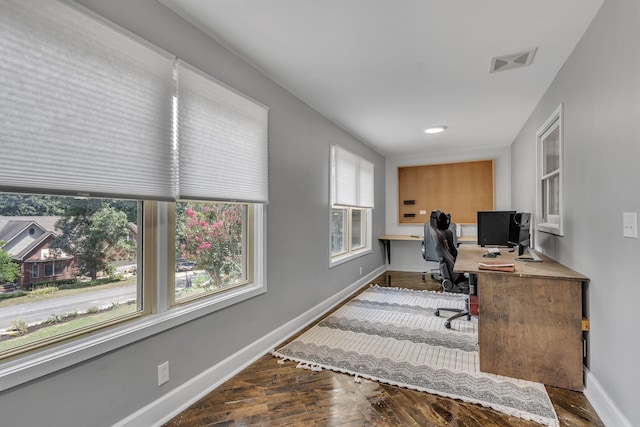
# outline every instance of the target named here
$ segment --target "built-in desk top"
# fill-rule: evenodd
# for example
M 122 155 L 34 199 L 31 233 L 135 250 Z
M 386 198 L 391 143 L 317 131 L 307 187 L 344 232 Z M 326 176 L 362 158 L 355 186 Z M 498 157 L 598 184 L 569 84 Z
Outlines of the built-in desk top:
M 417 235 L 405 235 L 389 234 L 379 235 L 378 239 L 381 240 L 407 241 L 421 241 L 423 240 L 423 236 Z
M 380 240 L 405 241 L 422 241 L 424 236 L 420 235 L 407 235 L 389 234 L 379 235 L 378 238 Z M 461 236 L 457 237 L 458 243 L 476 243 L 476 236 Z
M 541 258 L 542 262 L 530 262 L 518 260 L 517 248 L 510 252 L 510 248 L 500 248 L 500 254 L 494 258 L 486 258 L 482 256 L 487 253 L 488 248 L 474 245 L 461 245 L 458 249 L 458 253 L 453 271 L 460 273 L 465 273 L 484 274 L 488 273 L 513 275 L 525 277 L 539 277 L 556 278 L 569 280 L 588 281 L 587 277 L 574 271 L 537 251 L 534 252 Z M 515 265 L 515 272 L 498 272 L 479 269 L 479 262 L 488 260 L 494 261 L 513 262 Z M 526 253 L 521 257 L 529 257 Z

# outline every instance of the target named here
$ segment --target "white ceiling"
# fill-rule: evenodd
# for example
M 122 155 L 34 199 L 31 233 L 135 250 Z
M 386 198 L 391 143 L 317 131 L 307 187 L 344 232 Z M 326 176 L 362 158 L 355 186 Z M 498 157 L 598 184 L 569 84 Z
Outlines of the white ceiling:
M 159 0 L 247 61 L 311 106 L 388 158 L 408 157 L 429 151 L 509 145 L 515 137 L 591 22 L 604 0 Z M 538 49 L 530 66 L 489 73 L 492 57 L 532 49 Z M 446 125 L 448 131 L 435 135 L 426 135 L 423 130 L 434 125 Z

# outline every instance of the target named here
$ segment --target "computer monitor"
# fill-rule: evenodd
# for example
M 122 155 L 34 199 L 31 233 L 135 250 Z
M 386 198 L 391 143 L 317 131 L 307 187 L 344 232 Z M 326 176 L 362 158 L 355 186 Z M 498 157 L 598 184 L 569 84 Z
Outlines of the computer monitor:
M 513 243 L 518 237 L 514 234 L 515 230 L 513 218 L 517 211 L 477 211 L 477 241 L 480 246 L 501 246 L 512 247 L 516 244 Z

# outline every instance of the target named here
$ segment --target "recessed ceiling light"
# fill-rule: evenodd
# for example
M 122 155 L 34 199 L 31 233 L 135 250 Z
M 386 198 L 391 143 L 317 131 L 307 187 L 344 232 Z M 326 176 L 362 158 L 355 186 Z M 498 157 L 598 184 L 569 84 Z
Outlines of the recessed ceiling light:
M 446 130 L 446 126 L 437 126 L 426 129 L 424 132 L 428 134 L 434 134 L 442 132 L 445 130 Z

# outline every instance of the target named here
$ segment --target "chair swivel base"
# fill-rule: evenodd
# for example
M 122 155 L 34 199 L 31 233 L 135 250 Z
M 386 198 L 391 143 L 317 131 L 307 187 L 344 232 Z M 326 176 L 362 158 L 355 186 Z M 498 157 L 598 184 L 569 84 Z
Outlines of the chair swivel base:
M 446 329 L 451 329 L 451 321 L 455 320 L 462 317 L 466 316 L 468 321 L 471 320 L 471 315 L 468 309 L 441 308 L 437 308 L 434 313 L 438 318 L 440 315 L 440 311 L 446 311 L 458 313 L 450 317 L 445 321 L 444 325 Z

